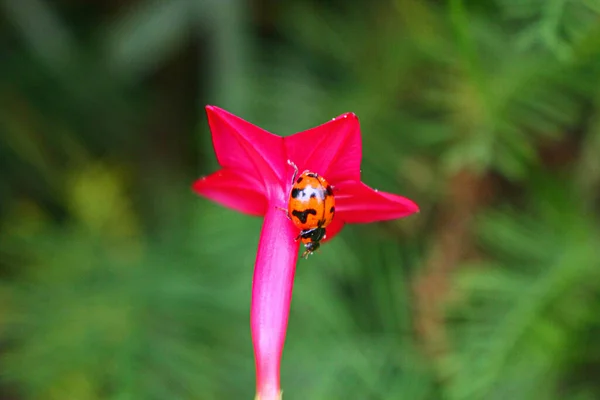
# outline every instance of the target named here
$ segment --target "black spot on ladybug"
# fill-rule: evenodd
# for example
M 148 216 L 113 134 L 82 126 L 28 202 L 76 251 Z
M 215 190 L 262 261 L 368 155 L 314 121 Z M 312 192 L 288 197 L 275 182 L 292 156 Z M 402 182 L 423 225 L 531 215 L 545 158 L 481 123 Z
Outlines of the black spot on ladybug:
M 330 213 L 334 213 L 335 212 L 335 208 L 333 205 L 330 209 Z
M 297 188 L 293 188 L 291 192 L 291 197 L 293 198 L 297 198 L 302 190 L 301 190 Z
M 332 196 L 333 196 L 333 190 L 331 186 L 332 185 L 328 185 L 326 189 L 326 191 L 327 195 Z
M 315 173 L 309 172 L 310 173 L 306 173 L 306 176 L 313 178 L 317 178 L 319 176 Z
M 299 177 L 296 181 L 297 184 L 301 183 L 303 181 L 303 177 Z
M 292 215 L 298 218 L 302 223 L 306 223 L 309 215 L 312 214 L 312 215 L 316 215 L 317 213 L 315 209 L 307 209 L 302 211 L 296 210 L 292 210 Z

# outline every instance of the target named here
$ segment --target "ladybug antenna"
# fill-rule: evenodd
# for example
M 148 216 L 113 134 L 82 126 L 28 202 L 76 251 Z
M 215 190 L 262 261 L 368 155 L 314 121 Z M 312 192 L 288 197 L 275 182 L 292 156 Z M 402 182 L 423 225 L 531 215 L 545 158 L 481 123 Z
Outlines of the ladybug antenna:
M 292 166 L 294 169 L 294 173 L 292 179 L 292 185 L 293 185 L 295 181 L 299 171 L 297 166 L 294 162 L 289 159 L 287 161 L 288 165 Z

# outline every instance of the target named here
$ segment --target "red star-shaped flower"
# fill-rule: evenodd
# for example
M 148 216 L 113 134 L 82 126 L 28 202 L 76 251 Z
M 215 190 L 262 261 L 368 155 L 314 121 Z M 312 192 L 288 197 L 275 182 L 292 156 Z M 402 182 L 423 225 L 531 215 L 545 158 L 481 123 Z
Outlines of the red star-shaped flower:
M 358 118 L 352 113 L 346 113 L 322 125 L 284 138 L 270 133 L 220 108 L 206 106 L 216 156 L 222 169 L 195 182 L 192 187 L 197 193 L 223 205 L 247 214 L 264 216 L 255 266 L 252 292 L 251 327 L 256 361 L 257 399 L 264 400 L 281 399 L 279 378 L 280 360 L 284 343 L 299 245 L 295 239 L 300 232 L 281 209 L 286 209 L 292 184 L 291 179 L 294 171 L 287 160 L 297 165 L 300 171 L 310 170 L 324 177 L 334 187 L 335 215 L 331 224 L 326 227 L 327 240 L 331 240 L 342 228 L 345 223 L 364 223 L 402 218 L 418 211 L 418 206 L 410 200 L 400 196 L 375 190 L 360 181 L 360 167 L 362 148 Z

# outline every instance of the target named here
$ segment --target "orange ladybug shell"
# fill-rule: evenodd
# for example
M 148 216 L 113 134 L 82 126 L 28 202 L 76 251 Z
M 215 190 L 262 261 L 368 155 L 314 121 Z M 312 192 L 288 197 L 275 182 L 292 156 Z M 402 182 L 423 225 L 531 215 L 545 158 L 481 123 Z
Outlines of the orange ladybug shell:
M 294 183 L 290 194 L 288 206 L 288 215 L 296 226 L 302 230 L 307 230 L 320 227 L 324 228 L 332 222 L 335 212 L 335 201 L 332 187 L 322 176 L 310 171 L 305 171 L 298 177 Z

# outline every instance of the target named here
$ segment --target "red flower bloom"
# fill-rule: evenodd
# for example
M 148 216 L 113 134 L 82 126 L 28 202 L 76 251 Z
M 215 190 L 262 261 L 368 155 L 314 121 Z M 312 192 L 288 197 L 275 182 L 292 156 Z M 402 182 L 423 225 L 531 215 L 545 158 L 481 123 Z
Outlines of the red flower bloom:
M 255 265 L 252 294 L 251 327 L 256 361 L 257 399 L 264 400 L 280 399 L 279 371 L 286 330 L 299 245 L 295 240 L 299 231 L 280 208 L 286 209 L 292 182 L 293 169 L 288 163 L 288 159 L 296 164 L 300 171 L 311 170 L 326 178 L 334 188 L 336 216 L 327 228 L 327 240 L 331 240 L 342 228 L 345 223 L 364 223 L 401 218 L 418 211 L 418 206 L 410 200 L 400 196 L 372 189 L 360 181 L 360 167 L 362 148 L 358 118 L 352 113 L 346 113 L 322 125 L 285 138 L 274 135 L 218 107 L 206 106 L 216 156 L 222 169 L 195 182 L 193 188 L 197 193 L 221 204 L 247 214 L 264 216 L 264 220 Z

